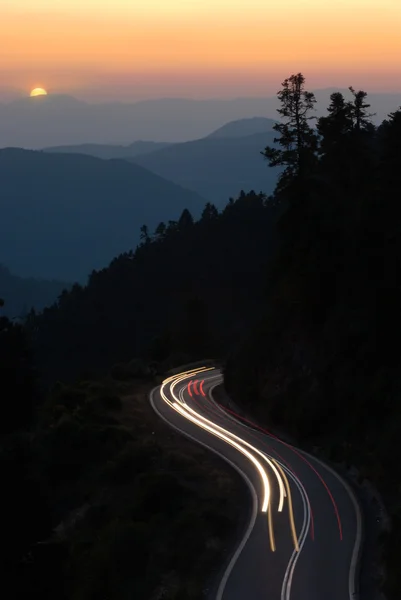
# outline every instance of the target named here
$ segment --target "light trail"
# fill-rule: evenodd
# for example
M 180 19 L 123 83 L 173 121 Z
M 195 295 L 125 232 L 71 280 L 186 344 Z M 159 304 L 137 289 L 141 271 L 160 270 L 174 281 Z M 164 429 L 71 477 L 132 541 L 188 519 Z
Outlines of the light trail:
M 257 469 L 260 475 L 263 484 L 264 494 L 263 500 L 261 508 L 261 512 L 267 512 L 270 496 L 270 486 L 266 472 L 260 462 L 248 451 L 240 444 L 231 439 L 227 430 L 220 428 L 224 433 L 217 431 L 215 425 L 205 419 L 206 422 L 202 422 L 203 417 L 194 411 L 192 416 L 188 411 L 189 407 L 183 406 L 177 397 L 174 392 L 174 387 L 181 381 L 190 375 L 186 373 L 174 376 L 164 380 L 160 389 L 160 393 L 164 401 L 171 407 L 187 419 L 191 421 L 237 449 L 251 461 Z M 176 402 L 171 402 L 167 397 L 164 391 L 165 386 L 172 381 L 174 382 L 170 385 L 170 392 Z M 188 373 L 193 374 L 194 370 Z
M 252 462 L 259 472 L 264 488 L 264 497 L 261 509 L 262 513 L 267 511 L 270 547 L 272 551 L 276 552 L 276 545 L 273 525 L 270 487 L 266 471 L 256 457 L 243 446 L 247 446 L 264 459 L 272 469 L 276 476 L 277 481 L 282 483 L 282 489 L 279 483 L 281 503 L 281 507 L 286 496 L 289 503 L 288 507 L 291 531 L 294 543 L 294 549 L 287 567 L 283 581 L 281 593 L 281 600 L 290 600 L 292 580 L 296 564 L 306 539 L 310 523 L 311 514 L 309 500 L 305 501 L 306 492 L 302 484 L 293 474 L 289 468 L 282 465 L 276 460 L 264 454 L 247 442 L 229 431 L 207 419 L 185 403 L 184 394 L 186 386 L 181 388 L 177 396 L 175 392 L 175 386 L 189 377 L 195 375 L 193 371 L 188 374 L 180 374 L 164 381 L 160 389 L 160 394 L 164 401 L 182 416 L 238 450 Z M 290 486 L 285 471 L 286 471 L 299 489 L 304 509 L 304 518 L 302 528 L 298 539 L 296 533 Z M 170 392 L 173 402 L 169 400 L 164 392 L 164 387 L 170 382 Z M 203 380 L 198 388 L 202 392 Z
M 272 469 L 275 474 L 279 484 L 280 494 L 279 512 L 282 511 L 286 491 L 279 472 L 270 459 L 256 448 L 238 436 L 207 419 L 186 404 L 183 396 L 184 388 L 181 389 L 177 397 L 174 390 L 176 385 L 188 378 L 187 374 L 176 378 L 170 385 L 170 392 L 176 403 L 180 404 L 184 410 L 189 411 L 198 419 L 195 423 L 199 425 L 199 419 L 206 423 L 207 430 L 211 431 L 216 428 L 225 434 L 222 439 L 227 442 L 227 436 L 237 440 L 242 444 L 247 446 L 262 457 Z M 271 505 L 269 501 L 270 495 L 270 486 L 268 499 L 266 493 L 266 482 L 262 475 L 262 479 L 265 486 L 265 501 L 262 506 L 262 512 L 266 512 L 263 510 L 266 505 L 268 512 L 268 525 L 271 550 L 274 552 L 276 549 L 271 509 Z M 234 445 L 235 448 L 239 449 L 238 445 Z M 253 455 L 245 454 L 248 457 Z M 186 415 L 182 413 L 184 417 Z
M 299 551 L 299 547 L 296 530 L 293 509 L 291 492 L 289 483 L 284 471 L 276 460 L 272 459 L 277 466 L 281 473 L 285 482 L 287 493 L 290 524 L 293 539 L 295 548 L 298 553 Z
M 186 409 L 179 403 L 175 402 L 170 404 L 174 409 L 187 419 L 198 425 L 200 427 L 210 432 L 217 437 L 218 437 L 237 449 L 249 459 L 255 466 L 259 472 L 264 485 L 264 497 L 261 509 L 261 512 L 267 512 L 270 498 L 270 488 L 267 475 L 261 463 L 249 452 L 227 436 L 217 431 L 212 427 L 204 423 L 198 418 L 188 413 Z
M 257 454 L 270 466 L 274 473 L 277 479 L 279 486 L 280 493 L 280 497 L 278 511 L 282 512 L 284 502 L 284 498 L 287 496 L 284 484 L 279 472 L 275 466 L 269 458 L 264 453 L 260 451 L 255 447 L 243 439 L 224 428 L 218 425 L 207 419 L 195 411 L 190 407 L 184 403 L 185 408 L 189 411 L 197 415 L 201 419 L 205 422 L 224 432 L 225 434 L 238 441 L 249 448 Z M 181 402 L 175 395 L 172 390 L 172 395 L 177 402 Z
M 273 525 L 272 516 L 271 503 L 269 503 L 268 510 L 268 520 L 269 538 L 271 550 L 274 552 L 276 551 L 275 539 L 274 534 L 274 529 Z
M 216 367 L 201 367 L 176 374 L 165 379 L 160 388 L 160 397 L 168 406 L 182 417 L 239 451 L 257 469 L 262 485 L 259 496 L 259 509 L 267 514 L 268 533 L 271 550 L 276 553 L 276 544 L 273 519 L 273 509 L 278 499 L 271 493 L 269 480 L 272 475 L 267 466 L 272 470 L 280 490 L 279 512 L 283 509 L 285 497 L 288 501 L 288 512 L 289 526 L 284 529 L 286 536 L 290 533 L 293 543 L 293 549 L 286 568 L 282 576 L 281 600 L 290 600 L 294 573 L 298 560 L 308 538 L 308 533 L 311 527 L 312 540 L 314 539 L 313 516 L 309 498 L 303 484 L 292 470 L 292 466 L 275 449 L 275 440 L 294 452 L 300 459 L 310 467 L 323 485 L 333 505 L 342 539 L 342 528 L 338 509 L 330 489 L 317 469 L 307 459 L 304 453 L 251 421 L 229 409 L 221 407 L 210 395 L 211 389 L 216 386 L 209 381 L 213 379 L 221 379 L 221 375 L 211 375 L 202 380 L 202 374 Z M 298 498 L 294 485 L 298 488 L 303 508 L 303 522 L 298 535 L 295 519 L 299 515 L 294 513 L 293 496 Z M 252 427 L 262 432 L 273 439 L 267 444 Z M 246 441 L 247 439 L 261 447 L 265 446 L 268 452 L 262 452 L 256 447 Z M 189 430 L 182 425 L 182 432 L 190 437 Z M 201 396 L 206 397 L 212 406 L 208 409 L 209 403 L 202 400 Z M 216 423 L 231 427 L 226 429 Z M 221 455 L 230 463 L 228 456 Z M 225 576 L 223 588 L 229 575 Z M 239 421 L 250 423 L 250 427 Z M 211 444 L 210 449 L 218 453 Z M 208 446 L 202 442 L 200 437 L 199 443 Z M 255 512 L 257 507 L 255 495 Z M 168 393 L 165 387 L 169 384 Z M 231 466 L 237 467 L 234 461 Z M 231 429 L 239 434 L 231 433 Z M 246 544 L 244 540 L 241 549 Z M 227 418 L 232 424 L 227 423 Z M 244 434 L 246 439 L 241 438 Z
M 252 427 L 257 429 L 266 435 L 276 440 L 293 451 L 297 456 L 303 460 L 316 475 L 323 485 L 328 495 L 333 506 L 338 525 L 340 540 L 343 540 L 342 526 L 338 508 L 333 496 L 326 482 L 317 470 L 306 457 L 293 446 L 279 438 L 276 435 L 254 423 L 248 419 L 240 415 L 225 406 L 224 408 L 221 408 L 222 412 L 230 413 L 240 420 L 250 424 Z
M 225 409 L 214 400 L 212 396 L 207 398 L 211 404 L 223 415 L 234 423 L 247 429 L 250 436 L 267 448 L 268 448 L 269 452 L 272 452 L 279 457 L 279 461 L 276 460 L 289 474 L 292 479 L 299 482 L 303 489 L 310 514 L 310 531 L 312 540 L 315 540 L 314 529 L 314 520 L 311 505 L 308 494 L 297 475 L 293 470 L 291 466 L 281 454 L 274 448 L 269 446 L 263 439 L 259 439 L 256 435 L 256 431 L 252 428 L 237 419 L 243 419 L 238 414 L 236 418 L 227 413 Z M 209 377 L 210 381 L 212 379 L 221 378 L 221 375 Z M 214 384 L 210 391 L 216 386 Z M 283 466 L 287 464 L 287 469 Z M 232 410 L 231 412 L 236 415 Z M 246 418 L 245 421 L 249 422 Z M 281 441 L 277 438 L 278 441 Z

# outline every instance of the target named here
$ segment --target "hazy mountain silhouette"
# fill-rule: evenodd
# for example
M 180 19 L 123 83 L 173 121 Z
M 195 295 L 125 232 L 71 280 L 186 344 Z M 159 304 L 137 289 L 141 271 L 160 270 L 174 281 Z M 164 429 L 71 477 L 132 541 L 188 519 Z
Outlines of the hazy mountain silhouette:
M 8 268 L 0 264 L 0 296 L 5 302 L 4 307 L 0 309 L 0 314 L 6 315 L 11 318 L 16 317 L 22 317 L 32 308 L 39 310 L 54 303 L 63 290 L 71 288 L 71 284 L 54 280 L 50 280 L 27 278 L 22 278 L 11 273 Z
M 160 142 L 144 141 L 140 140 L 132 143 L 126 146 L 121 145 L 99 144 L 92 144 L 70 145 L 49 147 L 42 149 L 46 152 L 57 153 L 65 153 L 84 154 L 104 159 L 119 158 L 130 158 L 157 150 L 172 145 L 168 142 Z
M 209 134 L 205 139 L 226 138 L 232 138 L 243 137 L 259 133 L 267 132 L 271 132 L 276 121 L 265 117 L 251 117 L 253 118 L 242 119 L 231 121 Z
M 221 137 L 213 135 L 209 137 L 189 142 L 178 144 L 144 155 L 138 156 L 131 160 L 157 174 L 195 191 L 212 201 L 219 207 L 223 207 L 227 202 L 229 198 L 237 196 L 241 190 L 247 191 L 254 190 L 258 192 L 262 190 L 268 194 L 272 192 L 276 184 L 280 170 L 276 168 L 269 168 L 261 153 L 267 144 L 272 144 L 275 134 L 272 130 L 241 137 Z
M 178 219 L 183 209 L 188 208 L 194 215 L 199 215 L 206 201 L 194 192 L 185 189 L 127 161 L 114 159 L 107 161 L 85 155 L 55 154 L 10 148 L 0 150 L 0 179 L 1 183 L 0 206 L 0 258 L 15 273 L 22 276 L 53 278 L 69 281 L 85 281 L 87 276 L 92 270 L 104 267 L 115 256 L 136 246 L 139 240 L 139 229 L 144 222 L 152 228 L 162 220 Z
M 140 155 L 145 154 L 173 145 L 171 142 L 157 142 L 139 140 L 127 145 L 105 144 L 94 144 L 90 143 L 75 145 L 69 145 L 53 146 L 42 149 L 47 152 L 85 154 L 104 159 L 117 158 L 133 158 Z M 214 138 L 241 137 L 267 131 L 271 131 L 275 121 L 264 117 L 254 117 L 247 119 L 242 119 L 229 122 L 215 130 L 206 137 L 208 139 Z
M 94 143 L 107 144 L 128 144 L 135 140 L 163 140 L 169 142 L 181 142 L 203 137 L 228 121 L 253 117 L 257 115 L 272 118 L 277 118 L 278 97 L 200 100 L 173 98 L 165 98 L 142 101 L 130 104 L 118 103 L 92 104 L 64 95 L 50 95 L 41 97 L 20 99 L 7 104 L 0 105 L 0 147 L 17 146 L 28 148 L 40 148 L 58 145 Z M 369 94 L 372 110 L 377 113 L 375 119 L 378 123 L 390 112 L 397 109 L 401 102 L 401 94 Z M 331 94 L 335 89 L 315 90 L 317 102 L 317 116 L 324 113 Z M 350 93 L 344 89 L 346 97 Z

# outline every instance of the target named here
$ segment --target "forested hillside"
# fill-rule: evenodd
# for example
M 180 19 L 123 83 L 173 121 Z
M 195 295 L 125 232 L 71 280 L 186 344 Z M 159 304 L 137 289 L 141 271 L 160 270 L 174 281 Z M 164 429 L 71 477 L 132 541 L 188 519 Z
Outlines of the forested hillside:
M 400 373 L 401 311 L 400 284 L 401 230 L 401 109 L 393 113 L 376 129 L 372 124 L 365 92 L 355 92 L 352 103 L 345 102 L 341 94 L 333 93 L 327 116 L 318 120 L 318 138 L 310 126 L 314 97 L 305 91 L 302 77 L 295 76 L 285 81 L 280 95 L 283 122 L 276 127 L 281 150 L 266 148 L 265 154 L 271 164 L 286 167 L 275 192 L 276 203 L 287 202 L 289 207 L 278 223 L 280 240 L 277 256 L 263 276 L 268 284 L 265 305 L 257 324 L 228 360 L 225 376 L 226 387 L 236 401 L 264 422 L 273 423 L 292 433 L 300 444 L 319 445 L 327 457 L 356 465 L 362 474 L 376 484 L 383 495 L 393 520 L 393 530 L 386 547 L 388 576 L 384 586 L 389 598 L 400 598 L 399 566 L 401 539 L 401 491 L 398 474 L 401 451 Z
M 36 317 L 31 316 L 29 323 L 42 370 L 50 379 L 71 378 L 84 373 L 98 373 L 115 363 L 136 358 L 160 362 L 169 359 L 183 363 L 207 355 L 224 354 L 246 329 L 260 308 L 262 283 L 259 279 L 274 246 L 274 224 L 278 209 L 263 195 L 243 192 L 236 200 L 231 200 L 220 214 L 212 204 L 206 205 L 200 219 L 194 222 L 189 210 L 184 210 L 178 222 L 160 223 L 153 233 L 144 225 L 141 230 L 142 242 L 136 250 L 120 255 L 107 268 L 91 273 L 87 286 L 74 285 L 69 292 L 64 292 L 55 304 Z

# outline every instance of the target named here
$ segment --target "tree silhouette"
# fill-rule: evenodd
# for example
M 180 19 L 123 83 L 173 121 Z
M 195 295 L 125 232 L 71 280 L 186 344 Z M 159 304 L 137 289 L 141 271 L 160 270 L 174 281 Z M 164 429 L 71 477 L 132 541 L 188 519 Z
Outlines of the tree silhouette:
M 204 210 L 202 211 L 201 220 L 204 221 L 210 221 L 215 220 L 218 216 L 218 211 L 214 204 L 208 202 L 205 206 Z
M 185 231 L 189 228 L 193 226 L 194 223 L 193 218 L 191 214 L 188 209 L 184 209 L 179 219 L 178 223 L 178 227 L 179 231 Z
M 368 94 L 360 89 L 357 93 L 351 85 L 349 88 L 354 98 L 353 103 L 350 103 L 351 115 L 352 120 L 354 128 L 357 132 L 368 129 L 372 129 L 371 117 L 375 115 L 375 113 L 368 113 L 367 110 L 370 106 L 370 104 L 366 103 L 365 100 Z
M 143 244 L 147 244 L 150 242 L 150 238 L 148 226 L 145 224 L 141 226 L 140 231 L 140 239 L 142 243 Z
M 166 233 L 166 226 L 164 222 L 160 222 L 155 231 L 155 236 L 157 240 L 162 240 L 164 237 Z
M 351 103 L 346 101 L 343 95 L 339 92 L 334 92 L 330 97 L 331 102 L 327 110 L 329 115 L 318 119 L 317 128 L 318 132 L 321 137 L 319 151 L 323 155 L 333 150 L 333 148 L 338 146 L 343 139 L 345 135 L 352 131 L 353 127 L 352 112 Z
M 279 144 L 281 148 L 266 147 L 262 154 L 269 162 L 269 166 L 285 166 L 284 170 L 280 175 L 276 190 L 280 192 L 296 181 L 303 182 L 307 177 L 315 163 L 315 155 L 318 145 L 317 136 L 309 124 L 309 120 L 316 118 L 310 115 L 316 101 L 314 94 L 305 90 L 305 77 L 299 72 L 297 75 L 292 75 L 282 83 L 282 88 L 277 95 L 282 107 L 277 111 L 285 121 L 274 125 L 273 129 L 279 133 L 280 137 L 275 138 L 274 142 Z

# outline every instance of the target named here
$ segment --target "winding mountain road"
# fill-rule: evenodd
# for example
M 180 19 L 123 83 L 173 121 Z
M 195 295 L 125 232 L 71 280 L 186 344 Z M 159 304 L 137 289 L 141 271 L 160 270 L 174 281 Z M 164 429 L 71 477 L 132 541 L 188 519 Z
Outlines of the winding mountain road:
M 362 536 L 362 521 L 358 503 L 349 485 L 329 467 L 315 458 L 283 441 L 217 403 L 213 397 L 213 388 L 222 382 L 222 375 L 218 369 L 203 367 L 172 376 L 151 392 L 151 404 L 156 413 L 172 427 L 221 456 L 239 472 L 248 486 L 252 497 L 252 513 L 248 527 L 220 581 L 215 600 L 355 600 L 357 596 L 357 567 Z

